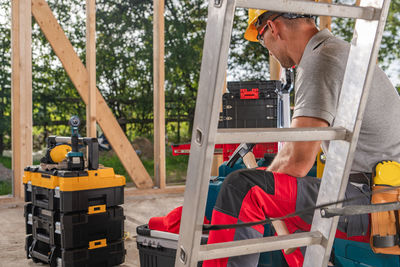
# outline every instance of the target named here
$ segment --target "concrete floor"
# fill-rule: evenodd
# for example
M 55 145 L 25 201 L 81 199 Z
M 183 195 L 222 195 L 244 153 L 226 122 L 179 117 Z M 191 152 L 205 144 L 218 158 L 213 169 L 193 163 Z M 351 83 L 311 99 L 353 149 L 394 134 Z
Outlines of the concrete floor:
M 146 224 L 151 217 L 156 216 L 164 216 L 172 209 L 182 205 L 183 201 L 183 194 L 166 194 L 164 195 L 128 196 L 125 197 L 124 212 L 126 217 L 125 224 L 125 231 L 130 232 L 130 237 L 125 242 L 125 247 L 127 251 L 125 262 L 121 267 L 140 267 L 139 256 L 136 246 L 136 227 L 142 224 Z M 24 207 L 24 202 L 0 204 L 0 267 L 48 266 L 35 263 L 31 260 L 26 259 L 25 244 L 25 223 L 23 215 Z

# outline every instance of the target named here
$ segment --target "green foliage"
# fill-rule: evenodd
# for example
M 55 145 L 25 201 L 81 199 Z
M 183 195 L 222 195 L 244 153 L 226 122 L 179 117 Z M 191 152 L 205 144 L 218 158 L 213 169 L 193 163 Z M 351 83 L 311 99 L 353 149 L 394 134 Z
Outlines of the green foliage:
M 11 105 L 10 101 L 11 97 L 11 37 L 11 30 L 9 21 L 5 20 L 0 20 L 0 155 L 2 154 L 3 150 L 11 147 L 11 142 L 10 138 L 11 132 Z M 10 1 L 0 1 L 0 17 L 5 17 L 10 16 Z
M 10 181 L 0 181 L 0 195 L 7 195 L 12 193 L 12 185 Z
M 0 181 L 0 195 L 4 195 L 11 194 L 12 192 L 12 185 L 11 181 Z M 2 156 L 0 156 L 0 164 L 4 166 L 6 168 L 11 169 L 12 163 L 11 158 Z
M 386 71 L 388 75 L 397 75 L 398 80 L 400 77 L 399 68 L 390 70 L 396 73 L 391 73 L 388 71 L 390 66 L 398 65 L 394 63 L 400 61 L 400 17 L 399 13 L 400 9 L 400 0 L 392 0 L 387 19 L 385 27 L 381 45 L 378 57 L 379 65 Z M 339 18 L 332 18 L 332 32 L 336 35 L 341 37 L 347 41 L 351 41 L 354 25 L 355 19 Z M 335 2 L 339 3 L 354 4 L 354 1 L 344 0 L 336 0 Z M 395 84 L 396 87 L 399 88 L 400 84 Z
M 98 0 L 97 5 L 96 21 L 97 33 L 97 85 L 110 108 L 130 140 L 137 136 L 153 136 L 153 2 L 149 0 Z M 200 0 L 185 0 L 179 1 L 165 0 L 165 68 L 166 128 L 169 141 L 176 143 L 190 140 L 201 64 L 202 51 L 207 19 L 207 2 Z M 79 115 L 84 125 L 86 115 L 84 103 L 38 26 L 33 19 L 32 36 L 32 46 L 34 149 L 42 148 L 48 135 L 69 135 L 68 120 L 71 115 Z M 247 24 L 247 10 L 238 7 L 235 13 L 227 70 L 227 80 L 269 79 L 268 51 L 258 44 L 246 41 L 243 37 Z M 0 151 L 11 148 L 11 115 L 11 69 L 10 36 L 11 19 L 10 0 L 0 0 L 0 78 Z M 85 63 L 85 7 L 80 0 L 63 1 L 49 0 L 48 2 L 53 12 L 81 60 Z M 399 20 L 400 0 L 393 0 L 383 38 L 379 61 L 383 68 L 396 65 L 400 58 L 400 24 Z M 335 18 L 332 27 L 334 33 L 349 41 L 352 32 L 353 20 Z M 353 4 L 355 0 L 336 0 L 336 2 Z M 391 69 L 392 75 L 399 75 L 399 71 Z M 85 135 L 84 126 L 80 134 Z
M 12 159 L 9 157 L 0 156 L 0 163 L 5 167 L 9 169 L 13 168 L 12 167 Z
M 269 79 L 269 52 L 257 42 L 251 42 L 244 39 L 244 33 L 247 27 L 247 9 L 237 8 L 235 13 L 234 26 L 231 39 L 230 50 L 228 61 L 228 80 L 265 80 Z

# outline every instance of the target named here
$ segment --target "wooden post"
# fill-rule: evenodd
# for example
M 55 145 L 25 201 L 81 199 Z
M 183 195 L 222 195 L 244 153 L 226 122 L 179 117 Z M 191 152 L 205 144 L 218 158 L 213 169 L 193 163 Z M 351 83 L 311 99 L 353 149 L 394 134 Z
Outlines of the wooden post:
M 329 16 L 321 16 L 320 15 L 319 20 L 320 18 L 319 25 L 320 30 L 326 29 L 330 29 L 328 30 L 331 31 L 331 24 L 332 18 Z M 332 0 L 321 0 L 318 2 L 325 3 L 332 3 Z
M 165 78 L 164 57 L 164 0 L 154 0 L 153 5 L 154 13 L 153 20 L 153 74 L 154 94 L 153 98 L 154 108 L 154 175 L 155 185 L 160 188 L 165 188 L 166 184 L 165 147 L 165 106 L 164 83 Z
M 270 62 L 269 60 L 270 68 L 270 79 L 273 80 L 280 80 L 281 67 L 280 64 L 274 57 L 270 56 Z
M 12 88 L 11 92 L 12 96 L 12 158 L 13 180 L 13 193 L 15 197 L 20 198 L 24 197 L 24 191 L 22 184 L 23 169 L 27 166 L 32 164 L 32 64 L 31 41 L 31 0 L 12 0 L 12 29 L 11 33 L 12 53 Z
M 88 103 L 86 106 L 86 117 L 87 137 L 97 137 L 96 128 L 96 68 L 96 4 L 95 0 L 86 0 L 86 67 L 88 74 L 89 87 L 88 94 Z
M 36 21 L 58 57 L 72 82 L 78 91 L 83 101 L 87 104 L 89 100 L 88 97 L 88 74 L 86 69 L 53 14 L 45 0 L 32 0 L 32 13 Z M 132 178 L 138 188 L 151 188 L 153 185 L 151 178 L 138 157 L 131 144 L 125 135 L 100 92 L 96 89 L 97 110 L 97 121 L 102 129 L 108 140 L 128 173 Z
M 218 176 L 219 174 L 219 169 L 220 165 L 224 162 L 222 154 L 214 154 L 213 157 L 212 165 L 211 170 L 211 176 Z M 227 92 L 227 74 L 226 72 L 225 78 L 224 85 L 222 89 L 223 94 Z M 223 104 L 221 103 L 220 113 L 221 112 L 223 111 Z

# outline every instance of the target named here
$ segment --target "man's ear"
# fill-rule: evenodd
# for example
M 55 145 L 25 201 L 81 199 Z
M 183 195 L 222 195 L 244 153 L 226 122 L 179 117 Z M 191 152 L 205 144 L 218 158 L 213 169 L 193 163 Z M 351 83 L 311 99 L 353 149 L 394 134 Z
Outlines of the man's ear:
M 267 21 L 267 22 L 269 29 L 267 30 L 270 30 L 272 35 L 274 38 L 275 39 L 280 38 L 279 33 L 279 27 L 277 25 L 276 21 L 272 21 L 271 20 Z

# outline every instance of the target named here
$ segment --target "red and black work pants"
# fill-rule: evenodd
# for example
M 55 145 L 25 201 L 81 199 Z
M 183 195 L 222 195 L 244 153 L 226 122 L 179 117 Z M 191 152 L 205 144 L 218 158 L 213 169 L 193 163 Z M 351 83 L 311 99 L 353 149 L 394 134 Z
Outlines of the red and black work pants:
M 281 217 L 305 208 L 314 206 L 317 198 L 320 183 L 320 179 L 311 177 L 297 178 L 288 175 L 253 169 L 246 169 L 231 173 L 225 180 L 222 186 L 213 211 L 211 224 L 232 224 L 257 221 L 269 218 Z M 264 225 L 232 229 L 211 231 L 209 235 L 208 244 L 263 237 Z M 368 215 L 364 216 L 349 216 L 358 217 L 351 220 L 356 227 L 349 225 L 348 218 L 339 223 L 336 237 L 345 238 L 352 230 L 352 240 L 368 242 Z M 205 261 L 202 267 L 256 267 L 259 259 L 259 253 L 247 255 Z M 301 217 L 297 216 L 286 219 L 284 221 L 290 233 L 302 231 L 309 231 L 313 215 L 313 211 Z M 368 192 L 355 186 L 348 186 L 346 193 L 347 198 L 360 195 L 360 199 L 356 204 L 364 204 L 369 203 Z M 288 255 L 284 254 L 286 260 L 289 266 L 302 266 L 304 258 L 302 251 L 298 248 L 295 252 Z

